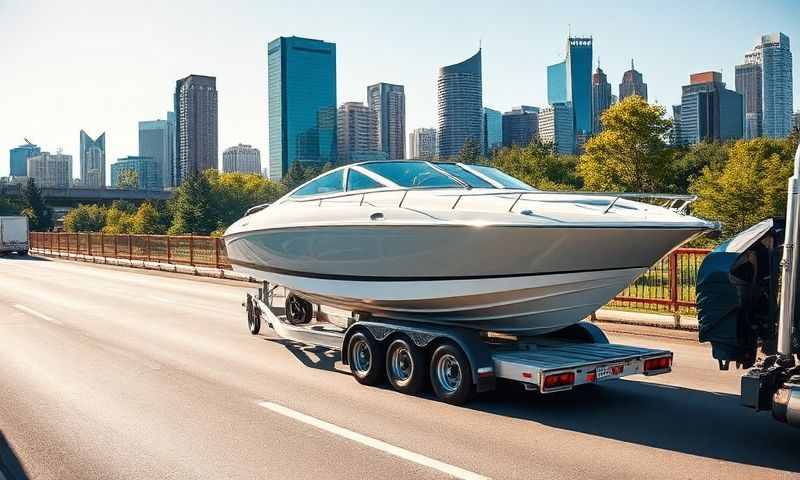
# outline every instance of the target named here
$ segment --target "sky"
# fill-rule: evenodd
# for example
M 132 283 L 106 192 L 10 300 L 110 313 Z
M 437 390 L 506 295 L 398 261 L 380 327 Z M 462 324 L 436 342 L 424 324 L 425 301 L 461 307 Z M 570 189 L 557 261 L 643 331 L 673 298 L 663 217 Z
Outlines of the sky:
M 703 1 L 588 1 L 550 2 L 523 0 L 482 1 L 462 0 L 386 2 L 343 0 L 271 1 L 192 1 L 0 0 L 0 176 L 9 175 L 9 150 L 29 139 L 51 153 L 60 149 L 73 156 L 74 177 L 79 175 L 79 132 L 83 128 L 92 138 L 106 131 L 107 163 L 138 152 L 138 121 L 165 118 L 172 105 L 175 81 L 191 73 L 216 76 L 219 101 L 219 151 L 238 143 L 251 144 L 262 151 L 262 165 L 267 165 L 267 43 L 275 37 L 297 35 L 337 43 L 337 102 L 366 101 L 366 86 L 382 81 L 406 86 L 406 131 L 436 124 L 436 79 L 438 67 L 466 60 L 482 45 L 484 105 L 504 112 L 518 105 L 546 106 L 546 66 L 563 60 L 567 35 L 593 36 L 595 59 L 607 74 L 614 93 L 632 58 L 648 86 L 649 99 L 668 107 L 680 101 L 681 88 L 692 71 L 720 70 L 729 88 L 734 89 L 734 67 L 764 32 L 783 31 L 793 43 L 795 111 L 800 108 L 800 1 L 707 0 Z

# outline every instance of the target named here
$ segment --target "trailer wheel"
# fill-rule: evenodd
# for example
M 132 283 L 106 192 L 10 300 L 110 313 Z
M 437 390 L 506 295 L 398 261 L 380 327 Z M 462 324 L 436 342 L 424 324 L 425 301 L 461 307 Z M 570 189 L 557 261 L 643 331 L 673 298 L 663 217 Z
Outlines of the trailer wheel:
M 293 325 L 297 325 L 309 323 L 311 321 L 313 314 L 313 305 L 309 302 L 294 294 L 290 294 L 286 297 L 285 306 L 285 314 L 288 322 Z
M 472 371 L 468 360 L 460 348 L 449 342 L 441 345 L 433 353 L 430 365 L 430 374 L 431 382 L 434 392 L 439 399 L 446 403 L 458 405 L 466 403 L 472 396 L 474 391 L 474 383 L 472 379 Z
M 386 359 L 386 373 L 389 381 L 393 388 L 401 393 L 412 394 L 418 393 L 426 383 L 427 375 L 426 355 L 424 351 L 406 338 L 401 337 L 392 341 L 387 350 Z
M 248 295 L 247 304 L 247 308 L 248 326 L 249 330 L 252 335 L 258 335 L 261 327 L 260 312 L 257 311 L 251 299 Z
M 373 386 L 381 383 L 384 377 L 384 369 L 383 371 L 385 353 L 381 346 L 369 333 L 359 331 L 353 334 L 350 339 L 348 345 L 348 361 L 352 374 L 360 384 Z

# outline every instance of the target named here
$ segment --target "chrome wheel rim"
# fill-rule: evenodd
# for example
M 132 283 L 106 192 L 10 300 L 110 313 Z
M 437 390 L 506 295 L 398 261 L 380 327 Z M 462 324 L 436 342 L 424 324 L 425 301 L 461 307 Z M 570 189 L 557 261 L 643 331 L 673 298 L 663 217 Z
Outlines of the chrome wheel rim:
M 352 361 L 354 370 L 358 373 L 363 375 L 369 372 L 371 365 L 372 358 L 369 346 L 365 340 L 357 339 L 353 346 Z
M 436 369 L 438 382 L 442 389 L 447 393 L 454 393 L 460 386 L 462 382 L 462 373 L 460 365 L 454 355 L 448 353 L 441 356 L 438 360 Z
M 414 363 L 409 350 L 405 345 L 402 345 L 393 349 L 390 356 L 390 373 L 392 378 L 400 382 L 407 381 L 412 375 L 414 368 Z

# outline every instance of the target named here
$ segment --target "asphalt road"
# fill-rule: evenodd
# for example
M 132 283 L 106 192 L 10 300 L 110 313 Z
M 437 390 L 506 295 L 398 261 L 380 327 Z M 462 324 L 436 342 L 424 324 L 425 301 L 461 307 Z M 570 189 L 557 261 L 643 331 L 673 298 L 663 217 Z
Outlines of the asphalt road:
M 249 286 L 239 283 L 70 262 L 7 257 L 0 260 L 0 459 L 8 478 L 446 478 L 449 474 L 466 478 L 786 478 L 800 476 L 800 431 L 775 422 L 765 413 L 757 414 L 737 404 L 739 371 L 719 372 L 706 346 L 679 339 L 614 335 L 611 341 L 672 349 L 676 354 L 673 374 L 619 381 L 576 391 L 539 396 L 510 387 L 479 397 L 465 408 L 436 402 L 430 394 L 412 398 L 384 388 L 358 386 L 332 352 L 288 344 L 265 335 L 250 336 L 240 304 Z

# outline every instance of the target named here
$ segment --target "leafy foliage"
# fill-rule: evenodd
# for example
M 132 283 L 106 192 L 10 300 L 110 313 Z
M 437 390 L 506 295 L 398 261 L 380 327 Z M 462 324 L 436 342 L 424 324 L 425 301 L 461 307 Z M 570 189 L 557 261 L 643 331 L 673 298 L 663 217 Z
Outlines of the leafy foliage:
M 558 155 L 552 143 L 545 143 L 535 139 L 526 147 L 513 146 L 496 150 L 489 164 L 539 189 L 546 190 L 575 190 L 582 188 L 582 182 L 576 173 L 577 157 L 569 155 Z
M 201 174 L 187 177 L 176 190 L 173 199 L 173 221 L 169 230 L 169 234 L 194 234 L 207 235 L 218 227 L 218 223 L 212 215 L 212 210 L 210 206 L 211 196 L 211 186 L 206 175 Z
M 480 143 L 471 138 L 468 138 L 460 151 L 458 157 L 458 162 L 469 164 L 479 163 L 481 159 L 481 152 Z
M 129 233 L 136 234 L 165 234 L 166 228 L 161 219 L 161 214 L 153 204 L 149 202 L 145 202 L 140 205 L 135 214 L 130 217 L 130 228 Z
M 585 152 L 580 158 L 577 168 L 588 189 L 602 191 L 657 192 L 669 184 L 672 153 L 663 140 L 671 127 L 671 121 L 665 117 L 665 108 L 659 105 L 649 105 L 641 97 L 633 95 L 612 106 L 603 113 L 601 119 L 603 130 L 586 143 Z
M 680 148 L 675 153 L 671 168 L 672 172 L 671 178 L 669 186 L 665 186 L 665 191 L 671 191 L 684 192 L 688 191 L 691 182 L 699 176 L 705 167 L 719 168 L 727 162 L 730 144 L 716 142 L 702 142 L 685 148 Z
M 82 204 L 67 213 L 64 218 L 64 229 L 68 232 L 97 232 L 102 230 L 106 223 L 107 210 L 101 206 L 95 205 L 84 205 Z
M 273 202 L 285 193 L 282 185 L 255 174 L 233 173 L 220 173 L 215 170 L 207 170 L 205 174 L 210 186 L 210 194 L 209 213 L 216 221 L 215 229 L 223 229 L 242 217 L 246 210 L 253 206 Z
M 0 200 L 0 216 L 9 216 L 18 215 L 22 209 L 19 203 L 9 198 L 2 197 Z
M 737 233 L 770 216 L 782 215 L 785 209 L 787 182 L 792 173 L 792 155 L 790 142 L 763 138 L 744 140 L 733 143 L 729 149 L 727 162 L 713 162 L 708 164 L 697 179 L 692 184 L 689 190 L 699 196 L 698 201 L 693 205 L 695 214 L 711 219 L 720 220 L 723 225 L 723 235 L 727 236 Z
M 135 190 L 139 188 L 139 175 L 137 171 L 133 169 L 125 169 L 120 172 L 118 179 L 118 188 L 123 189 Z
M 31 177 L 27 183 L 23 190 L 23 207 L 22 214 L 28 217 L 31 231 L 46 231 L 51 229 L 54 224 L 52 210 L 46 205 L 40 189 L 36 184 L 35 179 Z

